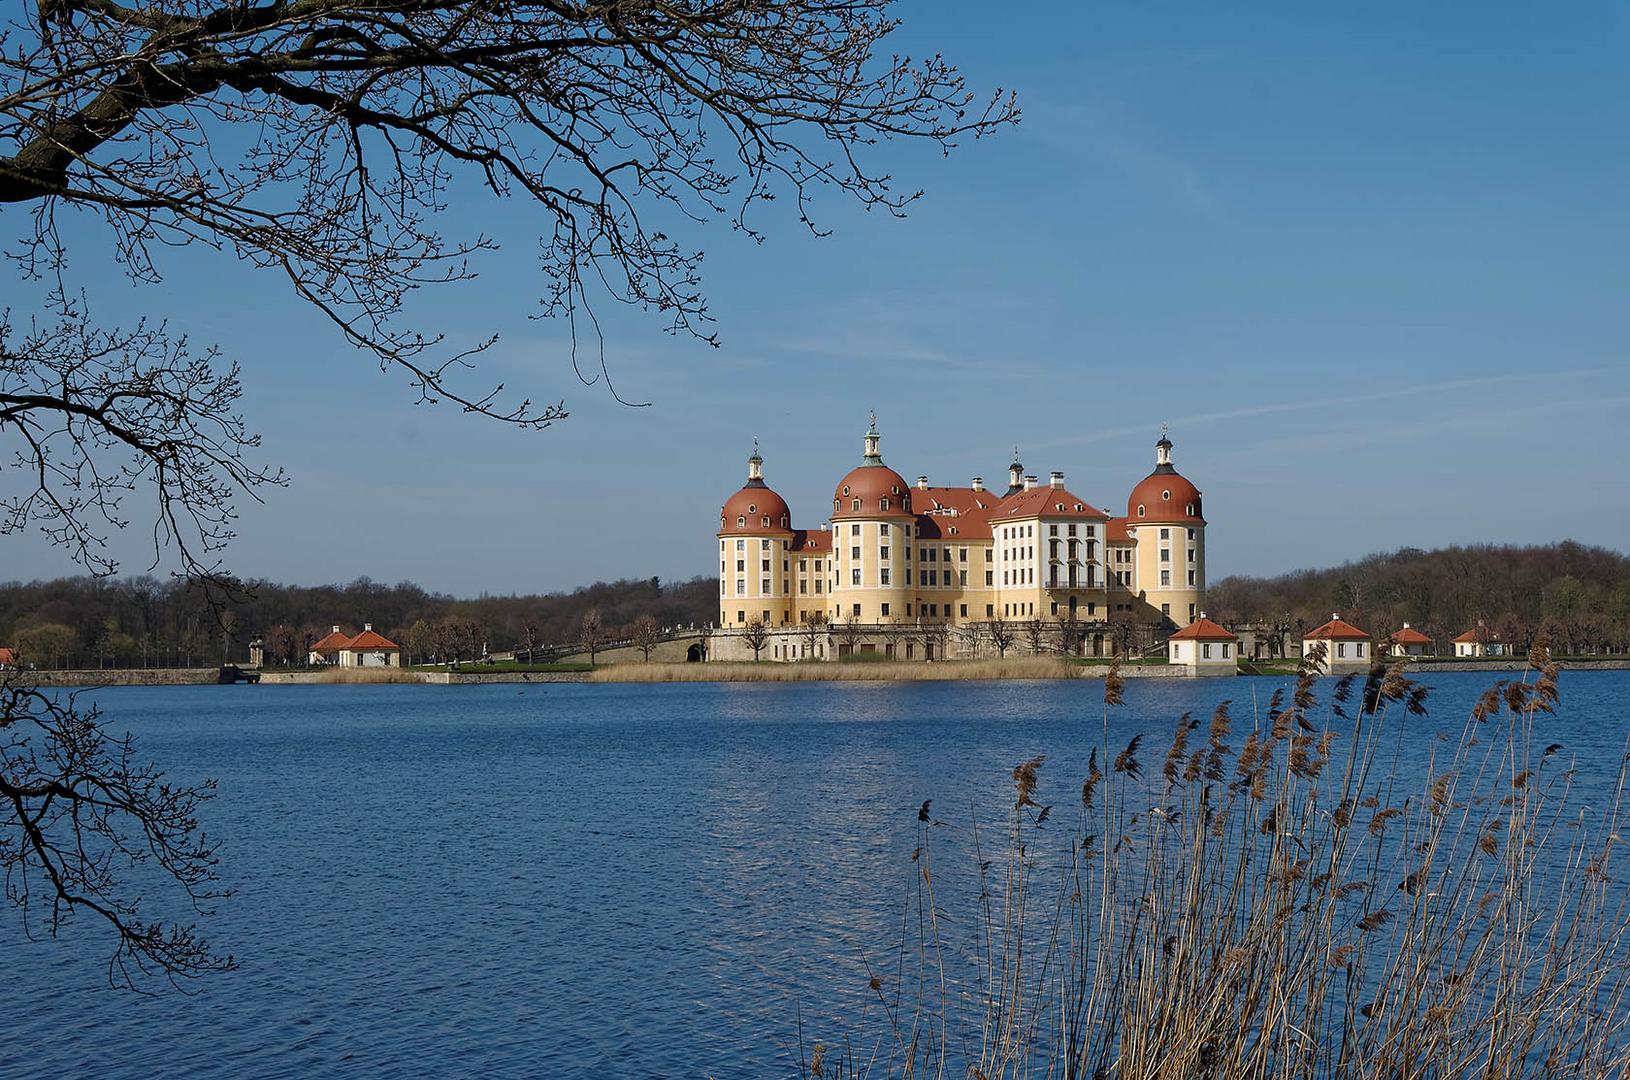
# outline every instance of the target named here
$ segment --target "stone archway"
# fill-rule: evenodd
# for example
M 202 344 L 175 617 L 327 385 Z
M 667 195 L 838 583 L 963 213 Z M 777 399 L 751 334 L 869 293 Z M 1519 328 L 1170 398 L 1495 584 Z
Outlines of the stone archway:
M 700 641 L 692 644 L 687 648 L 686 657 L 686 663 L 692 663 L 701 662 L 705 660 L 705 651 Z

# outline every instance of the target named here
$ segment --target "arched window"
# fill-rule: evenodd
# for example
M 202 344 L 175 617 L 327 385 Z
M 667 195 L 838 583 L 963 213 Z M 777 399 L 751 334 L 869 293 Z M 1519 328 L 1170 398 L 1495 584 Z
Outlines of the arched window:
M 747 510 L 748 514 L 757 514 L 756 504 L 750 504 Z
M 858 498 L 853 500 L 853 510 L 858 511 L 862 510 L 862 500 Z
M 846 497 L 850 495 L 850 487 L 847 485 L 845 485 L 842 490 L 842 494 Z
M 1186 507 L 1186 512 L 1188 516 L 1196 516 L 1195 504 L 1191 502 Z
M 768 514 L 762 517 L 762 527 L 769 528 L 771 524 L 771 518 Z
M 788 515 L 781 515 L 781 528 L 788 528 Z
M 889 501 L 886 497 L 880 500 L 880 509 L 886 512 L 889 508 Z
M 745 515 L 738 515 L 738 527 L 745 527 Z
M 1169 490 L 1162 490 L 1162 501 L 1169 501 L 1171 497 L 1171 494 Z
M 1145 509 L 1144 505 L 1140 504 L 1137 508 L 1137 515 L 1140 519 L 1145 516 Z

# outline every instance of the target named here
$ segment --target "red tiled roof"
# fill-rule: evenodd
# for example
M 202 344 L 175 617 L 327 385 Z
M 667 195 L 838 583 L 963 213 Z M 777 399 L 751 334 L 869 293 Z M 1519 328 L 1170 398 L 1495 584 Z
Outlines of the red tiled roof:
M 832 550 L 832 533 L 827 530 L 795 530 L 788 549 L 794 551 L 817 552 L 828 552 Z
M 1432 639 L 1414 628 L 1406 626 L 1390 635 L 1390 642 L 1395 644 L 1410 645 L 1432 645 Z
M 1488 643 L 1500 640 L 1486 626 L 1481 624 L 1472 628 L 1453 639 L 1454 643 Z
M 1034 517 L 1049 518 L 1088 516 L 1109 520 L 1108 515 L 1062 487 L 1054 487 L 1050 484 L 1042 484 L 1025 491 L 1020 491 L 1006 497 L 991 516 L 992 521 Z
M 1338 617 L 1304 635 L 1304 640 L 1369 640 L 1370 634 L 1344 621 Z
M 1001 497 L 987 490 L 976 491 L 970 487 L 913 487 L 913 506 L 917 514 L 918 535 L 923 539 L 936 540 L 953 538 L 950 529 L 955 528 L 955 540 L 990 540 L 993 536 L 990 524 L 990 516 L 1001 501 Z
M 0 647 L 0 665 L 13 666 L 16 662 L 16 656 L 14 650 L 8 647 Z
M 1106 526 L 1106 538 L 1108 543 L 1132 543 L 1131 538 L 1128 534 L 1128 528 L 1131 523 L 1129 519 L 1123 518 L 1111 517 Z
M 385 650 L 401 650 L 399 646 L 370 629 L 366 629 L 355 637 L 351 639 L 346 647 L 350 649 Z
M 781 536 L 792 532 L 790 512 L 785 500 L 761 481 L 750 482 L 729 498 L 721 509 L 721 527 L 719 535 L 760 534 Z
M 1194 622 L 1171 635 L 1170 640 L 1238 641 L 1237 635 L 1211 620 L 1203 616 Z
M 842 478 L 834 492 L 832 519 L 865 518 L 869 519 L 911 517 L 911 498 L 913 490 L 897 472 L 879 462 L 874 464 L 864 464 L 853 469 Z M 861 503 L 861 510 L 852 509 L 857 498 Z M 883 509 L 886 500 L 888 508 Z
M 1158 470 L 1138 483 L 1130 495 L 1128 505 L 1128 516 L 1143 521 L 1166 524 L 1170 523 L 1203 524 L 1201 493 L 1191 482 L 1167 466 L 1163 466 L 1167 471 Z M 1141 506 L 1145 512 L 1140 516 L 1138 511 Z
M 349 646 L 352 638 L 340 631 L 336 630 L 326 635 L 311 646 L 311 652 L 336 652 Z

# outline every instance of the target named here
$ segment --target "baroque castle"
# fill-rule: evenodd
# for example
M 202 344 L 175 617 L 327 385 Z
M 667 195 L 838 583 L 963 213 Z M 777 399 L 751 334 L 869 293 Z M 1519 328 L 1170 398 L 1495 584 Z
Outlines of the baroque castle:
M 1111 624 L 1132 623 L 1151 633 L 1187 625 L 1199 618 L 1205 587 L 1205 527 L 1201 492 L 1173 466 L 1171 440 L 1161 433 L 1154 470 L 1132 488 L 1124 517 L 1095 507 L 1068 490 L 1060 471 L 1042 483 L 1015 460 L 1004 489 L 987 488 L 979 476 L 967 486 L 932 486 L 925 475 L 910 483 L 883 462 L 875 415 L 864 437 L 862 460 L 837 483 L 825 528 L 797 529 L 787 502 L 768 486 L 757 446 L 749 459 L 746 484 L 722 506 L 719 533 L 719 627 L 709 658 L 820 659 L 861 652 L 925 659 L 978 652 L 1013 633 L 1013 624 L 1070 628 L 1069 650 L 1089 655 L 1106 655 Z

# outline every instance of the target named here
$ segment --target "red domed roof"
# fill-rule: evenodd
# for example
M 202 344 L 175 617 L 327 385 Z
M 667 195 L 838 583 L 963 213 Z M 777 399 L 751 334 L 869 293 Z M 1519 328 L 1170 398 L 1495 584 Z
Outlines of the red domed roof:
M 835 488 L 832 519 L 896 517 L 910 518 L 915 517 L 910 509 L 911 488 L 896 471 L 880 463 L 860 465 L 849 472 Z M 860 502 L 860 509 L 854 508 L 857 498 Z
M 789 535 L 793 532 L 788 504 L 780 496 L 761 481 L 749 481 L 743 488 L 729 498 L 722 507 L 720 535 L 759 534 Z
M 1147 477 L 1134 488 L 1128 500 L 1127 524 L 1134 526 L 1141 522 L 1164 523 L 1204 524 L 1201 493 L 1192 483 L 1168 466 L 1163 466 Z

